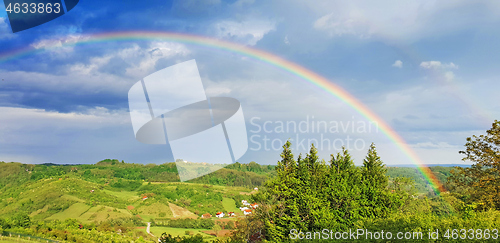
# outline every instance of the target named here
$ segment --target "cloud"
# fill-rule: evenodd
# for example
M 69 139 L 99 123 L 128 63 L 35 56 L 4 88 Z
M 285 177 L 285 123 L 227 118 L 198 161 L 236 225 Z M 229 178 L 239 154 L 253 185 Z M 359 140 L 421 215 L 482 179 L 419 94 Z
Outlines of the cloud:
M 50 56 L 54 59 L 71 57 L 69 56 L 74 50 L 74 44 L 79 42 L 84 41 L 89 38 L 80 34 L 72 34 L 61 36 L 54 36 L 42 39 L 32 43 L 31 46 L 36 49 L 45 49 Z
M 270 31 L 275 30 L 276 22 L 268 20 L 250 20 L 242 21 L 224 20 L 212 24 L 211 29 L 215 34 L 215 36 L 219 38 L 242 43 L 249 45 L 254 45 L 263 38 L 265 34 L 269 33 Z
M 213 13 L 218 11 L 221 4 L 221 0 L 175 0 L 172 4 L 172 12 L 176 15 L 180 17 L 197 17 L 208 16 Z
M 404 63 L 400 60 L 396 60 L 392 65 L 393 67 L 402 68 L 403 64 Z
M 131 58 L 135 58 L 139 62 L 132 63 L 131 66 L 126 69 L 126 75 L 137 78 L 142 78 L 150 74 L 156 70 L 156 66 L 160 60 L 173 58 L 178 57 L 185 57 L 191 53 L 189 49 L 185 45 L 177 43 L 169 42 L 152 42 L 148 48 L 144 49 L 139 48 L 139 46 L 135 46 L 131 49 L 122 51 L 117 55 L 124 60 Z
M 79 93 L 89 93 L 102 92 L 121 93 L 126 92 L 132 83 L 156 71 L 159 63 L 166 60 L 175 62 L 175 58 L 184 58 L 190 54 L 190 50 L 182 44 L 166 42 L 152 42 L 143 47 L 135 44 L 120 48 L 101 55 L 84 57 L 89 60 L 83 60 L 58 66 L 54 66 L 51 70 L 53 73 L 38 71 L 14 71 L 2 70 L 2 79 L 15 81 L 15 85 L 19 88 L 36 89 L 52 92 L 62 92 L 71 91 Z M 53 45 L 48 41 L 42 41 L 34 44 L 37 48 L 44 48 Z M 79 54 L 72 51 L 67 54 L 70 60 L 77 59 Z M 59 48 L 53 49 L 57 53 Z M 54 43 L 63 43 L 58 40 Z
M 425 62 L 421 62 L 420 67 L 424 68 L 425 69 L 458 69 L 458 66 L 452 62 L 448 63 L 449 64 L 442 63 L 439 61 L 423 61 Z
M 327 31 L 330 35 L 334 36 L 351 35 L 355 35 L 362 38 L 369 37 L 371 34 L 370 28 L 370 24 L 360 11 L 352 11 L 344 17 L 339 17 L 339 15 L 335 13 L 328 14 L 320 18 L 314 22 L 313 26 L 317 29 Z
M 237 8 L 242 9 L 240 8 L 246 7 L 255 3 L 255 0 L 239 0 L 237 1 L 232 4 L 231 3 L 231 7 Z
M 449 71 L 445 72 L 444 76 L 447 81 L 453 81 L 455 77 L 454 73 L 452 71 Z
M 75 44 L 81 41 L 84 41 L 89 38 L 78 34 L 70 34 L 65 36 L 46 38 L 48 39 L 42 39 L 35 42 L 30 45 L 36 49 L 40 49 L 45 48 L 43 49 L 53 48 L 60 49 L 64 44 L 65 46 Z
M 87 130 L 87 131 L 99 129 L 105 127 L 129 124 L 130 120 L 127 110 L 115 111 L 110 111 L 106 108 L 98 107 L 92 108 L 79 112 L 62 113 L 53 111 L 47 111 L 43 109 L 17 108 L 15 107 L 0 107 L 0 112 L 2 115 L 0 118 L 0 144 L 19 145 L 37 145 L 51 143 L 43 136 L 53 137 L 62 131 L 66 131 Z
M 450 69 L 458 69 L 458 65 L 457 65 L 452 62 L 448 63 L 448 64 L 440 62 L 441 61 L 423 61 L 425 62 L 421 62 L 420 67 L 427 70 L 433 70 L 440 71 L 438 75 L 442 77 L 442 79 L 448 82 L 452 81 L 456 78 L 454 72 L 450 71 Z
M 285 35 L 284 42 L 286 45 L 290 45 L 289 39 L 288 38 L 288 34 L 286 37 Z
M 319 16 L 313 23 L 313 27 L 332 36 L 352 35 L 361 38 L 375 38 L 390 42 L 413 42 L 424 38 L 440 36 L 466 28 L 480 25 L 484 23 L 493 23 L 500 18 L 500 4 L 491 2 L 449 1 L 412 1 L 398 2 L 381 0 L 381 1 L 319 1 L 312 0 L 302 5 L 310 8 Z
M 95 107 L 88 109 L 84 109 L 79 112 L 73 112 L 65 113 L 40 109 L 5 107 L 0 107 L 0 157 L 0 161 L 15 161 L 27 163 L 43 163 L 47 162 L 64 163 L 93 163 L 106 158 L 117 158 L 124 159 L 130 162 L 157 162 L 159 157 L 152 159 L 151 154 L 151 147 L 143 146 L 135 140 L 130 122 L 130 117 L 126 109 L 112 111 L 101 107 Z M 166 162 L 165 152 L 163 152 L 163 162 Z M 143 160 L 137 157 L 141 154 L 145 156 Z
M 0 39 L 10 39 L 15 37 L 15 36 L 12 32 L 6 21 L 6 17 L 0 17 Z
M 436 143 L 430 142 L 424 142 L 422 143 L 417 143 L 411 146 L 411 147 L 415 148 L 419 148 L 436 149 L 441 149 L 456 148 L 458 152 L 459 149 L 459 146 L 455 146 L 451 145 L 446 142 L 440 142 Z

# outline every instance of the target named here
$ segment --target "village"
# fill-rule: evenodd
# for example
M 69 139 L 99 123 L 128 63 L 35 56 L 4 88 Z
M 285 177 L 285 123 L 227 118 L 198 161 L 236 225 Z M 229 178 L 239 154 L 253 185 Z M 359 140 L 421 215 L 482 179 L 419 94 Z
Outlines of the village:
M 243 207 L 238 208 L 242 211 L 244 215 L 248 215 L 252 214 L 252 210 L 256 209 L 258 206 L 258 204 L 256 203 L 250 203 L 246 200 L 242 200 Z M 236 216 L 235 212 L 225 212 L 227 213 L 221 212 L 217 212 L 215 216 L 215 217 L 219 218 L 230 217 L 234 217 Z M 211 214 L 207 213 L 204 214 L 200 217 L 203 218 L 211 218 L 212 216 Z

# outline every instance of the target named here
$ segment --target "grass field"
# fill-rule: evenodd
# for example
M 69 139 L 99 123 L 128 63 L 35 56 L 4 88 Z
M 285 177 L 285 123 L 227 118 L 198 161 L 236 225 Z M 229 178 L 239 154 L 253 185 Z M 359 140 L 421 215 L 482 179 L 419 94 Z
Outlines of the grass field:
M 138 208 L 139 215 L 140 215 L 142 219 L 146 221 L 146 222 L 151 221 L 151 218 L 155 218 L 160 217 L 164 218 L 165 217 L 169 217 L 167 218 L 173 217 L 173 214 L 170 207 L 164 204 L 159 202 L 156 202 L 152 204 L 147 206 L 142 206 Z
M 174 219 L 175 218 L 197 218 L 198 216 L 186 209 L 178 206 L 174 204 L 170 203 L 169 202 L 169 206 L 172 211 Z
M 90 207 L 86 205 L 88 210 L 82 211 L 82 209 L 77 207 L 73 207 L 75 204 L 69 208 L 48 218 L 49 219 L 56 219 L 63 220 L 69 218 L 73 218 L 85 223 L 94 222 L 99 222 L 108 219 L 118 218 L 123 217 L 128 217 L 133 216 L 127 210 L 121 209 L 116 209 L 111 207 L 99 205 L 95 207 Z
M 234 212 L 236 215 L 240 215 L 241 213 L 240 209 L 236 207 L 235 202 L 233 199 L 229 198 L 223 198 L 222 204 L 223 204 L 224 209 L 228 212 Z
M 5 243 L 25 243 L 42 242 L 46 242 L 46 241 L 39 239 L 32 239 L 28 240 L 26 237 L 20 238 L 16 237 L 0 236 L 0 242 Z
M 136 194 L 138 193 L 131 191 L 113 191 L 104 189 L 103 191 L 108 194 L 111 195 L 115 196 L 120 199 L 127 201 L 134 201 L 140 199 L 139 195 Z
M 83 203 L 84 201 L 85 203 L 85 200 L 78 198 L 78 197 L 66 194 L 65 194 L 62 196 L 60 197 L 67 200 L 69 200 Z
M 65 210 L 61 212 L 54 214 L 46 219 L 49 220 L 59 220 L 63 221 L 64 220 L 70 218 L 78 219 L 83 214 L 91 208 L 87 205 L 83 203 L 75 203 Z
M 195 235 L 199 233 L 206 239 L 215 239 L 215 237 L 208 234 L 201 232 L 204 231 L 208 231 L 208 229 L 197 229 L 179 228 L 163 227 L 155 226 L 150 228 L 151 233 L 158 237 L 160 237 L 164 232 L 173 236 L 186 236 L 185 232 L 189 230 L 192 235 Z
M 0 242 L 9 243 L 21 243 L 19 242 L 23 243 L 24 242 L 28 243 L 37 242 L 41 242 L 39 241 L 34 241 L 22 239 L 13 238 L 9 238 L 5 237 L 7 238 L 0 238 Z

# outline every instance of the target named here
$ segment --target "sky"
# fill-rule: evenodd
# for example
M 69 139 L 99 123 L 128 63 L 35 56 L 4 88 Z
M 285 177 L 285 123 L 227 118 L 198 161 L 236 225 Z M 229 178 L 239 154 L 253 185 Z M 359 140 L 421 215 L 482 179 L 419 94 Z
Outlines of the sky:
M 352 153 L 356 164 L 361 164 L 371 142 L 375 144 L 382 159 L 388 165 L 412 163 L 406 154 L 372 122 L 338 98 L 287 71 L 241 54 L 189 43 L 155 39 L 98 42 L 84 45 L 71 45 L 85 40 L 94 34 L 125 31 L 153 31 L 197 35 L 235 43 L 267 52 L 304 67 L 346 90 L 387 123 L 426 164 L 468 164 L 459 153 L 469 136 L 483 134 L 499 116 L 500 28 L 500 3 L 493 1 L 319 1 L 278 0 L 274 1 L 243 0 L 114 1 L 81 1 L 75 8 L 57 19 L 24 31 L 12 33 L 4 6 L 0 3 L 0 55 L 24 48 L 35 48 L 38 52 L 0 62 L 0 160 L 28 163 L 95 163 L 104 159 L 117 159 L 132 163 L 163 163 L 175 160 L 169 145 L 143 144 L 135 139 L 129 112 L 128 91 L 139 80 L 157 71 L 195 58 L 207 97 L 231 97 L 240 101 L 246 125 L 248 150 L 238 161 L 245 163 L 253 161 L 263 164 L 276 164 L 284 141 L 290 138 L 295 155 L 308 152 L 308 142 L 316 143 L 321 157 L 327 160 L 344 146 Z M 300 126 L 302 121 L 303 129 L 293 129 L 293 125 Z M 327 124 L 327 128 L 318 128 L 318 124 Z

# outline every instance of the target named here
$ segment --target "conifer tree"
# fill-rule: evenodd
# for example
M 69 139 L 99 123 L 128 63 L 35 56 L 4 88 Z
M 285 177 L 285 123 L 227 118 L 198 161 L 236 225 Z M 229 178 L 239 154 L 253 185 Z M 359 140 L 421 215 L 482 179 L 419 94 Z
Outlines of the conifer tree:
M 386 175 L 387 170 L 384 165 L 377 153 L 376 149 L 374 144 L 372 143 L 369 148 L 368 153 L 366 157 L 363 161 L 363 165 L 362 170 L 363 179 L 370 187 L 380 189 L 385 189 L 388 185 L 388 179 Z

